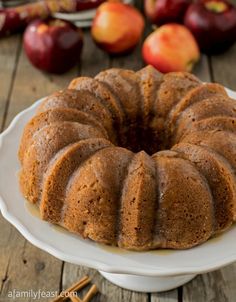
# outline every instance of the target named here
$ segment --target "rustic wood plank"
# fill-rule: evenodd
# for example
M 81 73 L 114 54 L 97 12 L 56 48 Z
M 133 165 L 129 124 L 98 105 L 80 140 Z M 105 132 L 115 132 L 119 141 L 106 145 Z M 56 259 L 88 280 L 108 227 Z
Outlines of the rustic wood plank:
M 213 80 L 222 84 L 234 90 L 236 90 L 236 75 L 235 71 L 236 67 L 236 43 L 234 46 L 230 48 L 227 52 L 221 55 L 215 56 L 212 57 L 210 61 L 211 63 L 212 74 Z
M 90 32 L 91 31 L 87 29 L 84 33 L 84 44 L 81 63 L 81 67 L 79 71 L 82 76 L 94 76 L 102 70 L 108 68 L 109 66 L 109 58 L 107 54 L 102 50 L 97 47 L 92 39 Z
M 177 302 L 178 300 L 178 290 L 173 290 L 169 291 L 161 293 L 155 293 L 151 295 L 151 301 L 149 302 Z M 180 300 L 179 302 L 181 302 Z
M 10 92 L 12 87 L 12 83 L 14 75 L 16 62 L 18 60 L 19 50 L 21 42 L 20 36 L 15 36 L 9 37 L 0 40 L 0 64 L 1 68 L 0 77 L 0 132 L 2 129 L 2 125 L 5 113 L 5 109 L 8 101 Z
M 16 72 L 16 76 L 14 86 L 10 100 L 7 117 L 5 125 L 6 127 L 12 119 L 16 114 L 32 104 L 38 99 L 48 95 L 55 91 L 66 87 L 69 83 L 77 74 L 77 68 L 75 68 L 63 75 L 51 75 L 40 71 L 34 68 L 30 63 L 26 57 L 22 48 L 21 50 L 19 64 Z
M 201 302 L 222 301 L 227 302 L 235 301 L 236 293 L 235 281 L 236 271 L 236 264 L 234 263 L 220 270 L 206 274 L 200 275 L 198 276 L 192 281 L 184 287 L 183 296 L 183 302 Z
M 207 56 L 202 54 L 200 59 L 199 61 L 196 65 L 193 70 L 193 74 L 194 74 L 200 79 L 204 82 L 210 82 L 211 80 L 210 68 L 209 64 L 209 60 Z
M 0 268 L 1 286 L 0 299 L 6 301 L 9 290 L 17 289 L 20 290 L 27 290 L 31 289 L 34 291 L 40 290 L 51 291 L 58 291 L 60 287 L 61 278 L 62 262 L 33 246 L 29 243 L 8 223 L 1 217 L 0 221 L 1 231 L 0 244 L 1 248 L 0 253 Z M 75 68 L 63 76 L 48 75 L 37 70 L 29 63 L 22 49 L 21 49 L 19 61 L 16 71 L 12 91 L 9 96 L 9 104 L 6 119 L 4 126 L 7 126 L 12 119 L 17 113 L 30 105 L 36 100 L 57 90 L 66 87 L 70 80 L 77 75 L 77 68 Z M 25 300 L 23 301 L 32 301 L 32 297 Z M 50 301 L 50 298 L 45 298 L 44 301 Z
M 15 70 L 15 66 L 18 59 L 19 54 L 19 49 L 21 41 L 20 36 L 14 36 L 4 39 L 0 40 L 0 64 L 1 68 L 0 79 L 0 92 L 1 90 L 0 99 L 0 132 L 3 128 L 3 124 L 5 113 L 5 111 L 9 97 L 12 86 Z M 0 288 L 0 292 L 7 277 L 7 273 L 9 262 L 4 260 L 6 260 L 6 251 L 5 247 L 8 246 L 9 241 L 11 234 L 11 229 L 8 224 L 3 218 L 0 213 L 0 227 L 1 231 L 0 244 L 0 281 L 1 279 Z
M 136 71 L 142 68 L 144 65 L 142 58 L 141 52 L 143 39 L 144 39 L 144 35 L 142 39 L 131 53 L 120 56 L 112 56 L 110 59 L 110 67 L 121 68 L 130 69 Z
M 39 290 L 44 291 L 58 291 L 61 273 L 61 261 L 60 261 L 35 247 L 26 241 L 13 227 L 8 225 L 10 232 L 10 237 L 9 235 L 7 245 L 1 246 L 1 261 L 6 261 L 7 265 L 4 277 L 2 279 L 0 297 L 0 301 L 12 300 L 10 295 L 14 293 L 14 290 L 19 291 L 28 291 L 32 290 L 36 294 Z M 30 302 L 34 299 L 30 295 L 24 299 L 15 299 Z M 41 299 L 37 300 L 50 301 L 50 298 Z
M 63 280 L 63 287 L 66 288 L 77 281 L 83 276 L 88 275 L 92 278 L 92 282 L 98 286 L 99 292 L 93 299 L 92 301 L 103 302 L 124 302 L 128 301 L 133 302 L 131 301 L 140 302 L 148 302 L 148 295 L 129 291 L 127 290 L 123 290 L 107 281 L 100 275 L 98 271 L 91 269 L 83 267 L 77 267 L 74 265 L 65 265 L 64 269 Z M 84 289 L 79 296 L 83 297 L 84 293 L 88 290 L 89 286 Z

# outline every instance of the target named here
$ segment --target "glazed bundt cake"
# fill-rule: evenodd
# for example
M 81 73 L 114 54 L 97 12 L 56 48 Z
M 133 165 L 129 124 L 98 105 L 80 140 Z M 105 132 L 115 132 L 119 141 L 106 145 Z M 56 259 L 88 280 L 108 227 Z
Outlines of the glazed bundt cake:
M 48 97 L 39 105 L 37 113 L 25 127 L 19 150 L 19 158 L 22 167 L 20 173 L 20 186 L 23 194 L 28 201 L 38 205 L 42 219 L 62 226 L 70 231 L 95 241 L 128 249 L 145 250 L 160 248 L 185 249 L 204 242 L 212 236 L 229 228 L 236 219 L 236 101 L 230 99 L 223 87 L 217 83 L 205 84 L 189 73 L 175 72 L 163 75 L 148 66 L 137 72 L 114 68 L 100 72 L 95 78 L 81 77 L 74 79 L 67 89 L 55 93 Z

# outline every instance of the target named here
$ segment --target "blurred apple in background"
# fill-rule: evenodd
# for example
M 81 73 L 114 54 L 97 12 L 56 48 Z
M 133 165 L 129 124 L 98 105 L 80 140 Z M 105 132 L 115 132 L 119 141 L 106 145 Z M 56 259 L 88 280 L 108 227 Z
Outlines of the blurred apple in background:
M 236 9 L 233 5 L 228 2 L 224 0 L 204 0 L 191 4 L 186 12 L 184 24 L 190 29 L 197 40 L 200 47 L 203 52 L 210 53 L 218 53 L 223 51 L 230 47 L 236 40 Z
M 183 21 L 184 15 L 188 7 L 192 2 L 191 0 L 145 0 L 144 6 L 145 8 L 145 12 L 146 16 L 150 19 L 152 23 L 159 25 L 160 25 L 171 22 L 178 23 L 182 23 Z
M 125 4 L 117 2 L 107 2 L 98 7 L 93 23 L 91 31 L 93 38 L 99 47 L 110 53 L 115 54 L 124 53 L 129 51 L 133 49 L 139 41 L 141 37 L 144 27 L 144 19 L 140 12 L 132 6 Z
M 200 54 L 198 46 L 195 39 L 189 30 L 185 26 L 177 24 L 171 23 L 162 26 L 158 28 L 152 33 L 148 36 L 144 42 L 142 52 L 144 61 L 148 64 L 152 65 L 159 71 L 164 73 L 174 71 L 191 71 L 195 63 L 199 60 Z
M 49 19 L 47 20 L 36 20 L 29 24 L 24 34 L 24 49 L 29 59 L 34 66 L 42 70 L 53 73 L 64 73 L 75 65 L 79 60 L 83 43 L 82 40 L 82 31 L 76 27 L 70 22 L 54 19 Z

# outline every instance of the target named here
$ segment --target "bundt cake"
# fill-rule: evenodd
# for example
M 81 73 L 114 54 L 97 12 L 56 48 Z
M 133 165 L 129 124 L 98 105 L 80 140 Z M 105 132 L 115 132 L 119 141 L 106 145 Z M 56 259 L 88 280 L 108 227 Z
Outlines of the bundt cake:
M 55 93 L 43 100 L 39 106 L 36 114 L 25 127 L 19 150 L 19 157 L 21 168 L 19 180 L 22 193 L 27 200 L 38 205 L 42 219 L 62 226 L 70 231 L 98 242 L 133 250 L 145 250 L 161 248 L 186 249 L 204 242 L 212 236 L 229 228 L 236 219 L 236 101 L 230 99 L 222 85 L 203 83 L 192 74 L 181 72 L 174 72 L 162 75 L 149 65 L 138 72 L 114 68 L 100 72 L 95 78 L 81 77 L 74 79 L 67 89 Z

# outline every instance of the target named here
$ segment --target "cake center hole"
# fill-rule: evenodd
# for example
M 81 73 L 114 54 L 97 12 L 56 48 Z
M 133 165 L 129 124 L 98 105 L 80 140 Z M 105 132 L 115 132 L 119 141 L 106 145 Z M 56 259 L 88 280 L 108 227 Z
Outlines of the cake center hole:
M 120 141 L 120 146 L 128 149 L 136 153 L 140 151 L 144 151 L 148 154 L 151 155 L 159 151 L 166 149 L 167 145 L 165 141 L 165 137 L 164 130 L 158 127 L 158 123 L 151 123 L 147 127 L 143 126 L 141 120 L 138 120 L 136 125 L 129 124 L 125 129 L 126 133 L 122 138 L 121 134 Z

